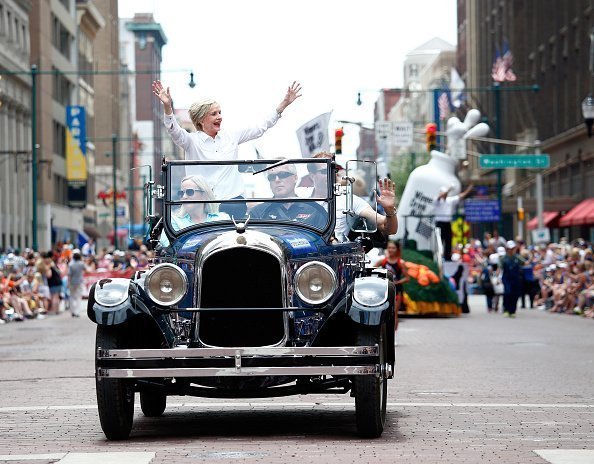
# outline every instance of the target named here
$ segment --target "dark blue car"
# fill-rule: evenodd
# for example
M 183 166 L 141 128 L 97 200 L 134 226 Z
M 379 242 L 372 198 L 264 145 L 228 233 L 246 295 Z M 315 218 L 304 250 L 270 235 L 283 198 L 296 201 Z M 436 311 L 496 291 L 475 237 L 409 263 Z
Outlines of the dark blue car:
M 162 184 L 150 192 L 160 205 L 161 217 L 149 217 L 151 241 L 156 249 L 156 261 L 150 270 L 137 272 L 132 279 L 105 279 L 97 282 L 90 291 L 87 316 L 97 324 L 96 351 L 96 384 L 100 422 L 108 439 L 126 439 L 132 431 L 135 392 L 139 392 L 142 412 L 151 417 L 163 415 L 168 395 L 188 395 L 208 397 L 268 397 L 313 393 L 348 393 L 354 396 L 358 433 L 365 437 L 379 437 L 383 431 L 386 413 L 387 381 L 394 373 L 394 288 L 385 270 L 366 267 L 364 241 L 339 243 L 335 237 L 336 215 L 345 215 L 351 225 L 352 181 L 347 165 L 346 187 L 336 180 L 336 163 L 328 159 L 229 161 L 225 162 L 167 161 L 162 165 Z M 231 186 L 225 184 L 230 177 L 237 181 Z M 242 192 L 230 198 L 229 192 Z

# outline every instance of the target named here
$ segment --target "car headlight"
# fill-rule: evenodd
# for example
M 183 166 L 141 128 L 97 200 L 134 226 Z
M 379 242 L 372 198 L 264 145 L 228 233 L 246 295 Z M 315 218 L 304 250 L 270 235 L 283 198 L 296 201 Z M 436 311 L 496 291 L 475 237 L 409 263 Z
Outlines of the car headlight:
M 388 288 L 387 281 L 373 277 L 364 277 L 356 280 L 353 293 L 353 299 L 360 304 L 366 306 L 377 306 L 386 301 L 388 294 Z
M 95 286 L 94 295 L 95 302 L 102 306 L 109 307 L 114 307 L 124 302 L 128 298 L 129 284 L 129 279 L 114 278 L 116 279 L 107 278 L 99 280 Z
M 164 263 L 158 265 L 151 270 L 146 277 L 145 282 L 145 289 L 149 297 L 159 305 L 164 306 L 171 306 L 179 303 L 187 292 L 188 284 L 187 278 L 185 274 L 178 266 L 168 263 Z
M 301 300 L 309 304 L 320 304 L 326 302 L 332 295 L 335 291 L 337 286 L 337 280 L 335 272 L 327 265 L 321 262 L 310 262 L 300 267 L 295 274 L 295 289 L 298 296 Z

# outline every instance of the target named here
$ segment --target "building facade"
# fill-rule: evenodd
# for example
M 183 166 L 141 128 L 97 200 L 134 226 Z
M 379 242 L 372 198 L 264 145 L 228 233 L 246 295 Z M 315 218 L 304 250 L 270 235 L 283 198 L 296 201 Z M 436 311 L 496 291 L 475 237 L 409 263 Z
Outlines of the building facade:
M 481 110 L 488 120 L 496 137 L 507 140 L 530 142 L 540 139 L 542 152 L 551 155 L 551 168 L 543 171 L 544 199 L 544 210 L 561 216 L 583 200 L 594 196 L 594 185 L 586 180 L 594 176 L 594 152 L 591 141 L 587 136 L 581 112 L 581 102 L 592 90 L 592 75 L 589 69 L 589 58 L 592 48 L 590 36 L 594 23 L 594 2 L 590 0 L 575 0 L 568 2 L 552 0 L 488 0 L 477 2 L 470 0 L 458 0 L 458 66 L 468 86 L 474 89 L 469 96 L 472 103 Z M 535 176 L 533 171 L 509 169 L 502 174 L 506 194 L 503 199 L 504 231 L 509 237 L 519 230 L 515 215 L 518 197 L 522 197 L 528 219 L 536 214 Z M 491 74 L 497 51 L 502 55 L 507 49 L 514 55 L 512 69 L 516 79 L 495 84 Z M 552 239 L 564 235 L 594 239 L 594 224 L 584 224 L 579 226 L 557 227 L 551 222 Z M 506 148 L 507 153 L 517 152 L 515 148 Z M 496 173 L 487 173 L 492 178 Z
M 31 44 L 29 34 L 30 27 L 29 16 L 33 3 L 28 0 L 0 0 L 0 249 L 15 248 L 21 249 L 32 246 L 32 228 L 31 224 L 32 210 L 31 143 L 31 116 L 32 112 L 31 101 L 32 81 L 30 73 L 30 60 Z

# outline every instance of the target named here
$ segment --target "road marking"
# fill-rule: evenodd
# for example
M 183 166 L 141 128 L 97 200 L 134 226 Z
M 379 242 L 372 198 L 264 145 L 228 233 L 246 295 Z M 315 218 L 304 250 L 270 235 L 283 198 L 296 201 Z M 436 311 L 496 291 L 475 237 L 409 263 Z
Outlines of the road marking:
M 535 453 L 552 464 L 590 464 L 594 463 L 594 450 L 572 449 L 547 449 L 543 450 L 534 450 Z
M 156 453 L 152 452 L 105 452 L 103 453 L 65 453 L 43 454 L 11 455 L 0 455 L 0 461 L 16 461 L 59 460 L 55 464 L 148 464 L 155 457 Z
M 544 409 L 552 408 L 561 409 L 594 409 L 594 404 L 578 403 L 467 403 L 441 402 L 388 402 L 387 406 L 391 408 L 414 407 L 459 408 L 521 408 Z M 166 406 L 170 408 L 276 408 L 280 407 L 303 408 L 311 408 L 320 407 L 324 408 L 341 407 L 353 407 L 355 402 L 287 402 L 262 401 L 258 402 L 206 402 L 184 403 L 171 403 Z M 0 413 L 23 412 L 55 410 L 96 410 L 97 406 L 93 404 L 86 405 L 55 405 L 0 407 Z M 137 403 L 136 408 L 140 407 Z
M 16 455 L 0 455 L 0 461 L 15 461 L 52 460 L 52 461 L 62 459 L 68 453 L 55 453 L 51 454 L 38 454 Z

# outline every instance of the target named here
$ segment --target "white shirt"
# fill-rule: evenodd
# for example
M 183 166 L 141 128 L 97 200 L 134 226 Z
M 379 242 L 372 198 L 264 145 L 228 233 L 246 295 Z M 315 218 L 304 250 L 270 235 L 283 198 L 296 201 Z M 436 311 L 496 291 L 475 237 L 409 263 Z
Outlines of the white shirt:
M 446 197 L 445 200 L 436 199 L 433 204 L 433 213 L 435 222 L 451 222 L 454 213 L 460 199 L 459 195 L 455 195 L 450 197 Z
M 261 136 L 279 120 L 280 115 L 275 111 L 258 124 L 235 131 L 220 130 L 214 138 L 201 131 L 189 133 L 180 127 L 173 114 L 164 116 L 164 124 L 174 143 L 185 151 L 185 160 L 225 161 L 238 159 L 238 145 L 257 138 Z M 244 190 L 244 184 L 236 165 L 222 166 L 195 166 L 191 168 L 186 168 L 186 175 L 197 174 L 202 175 L 208 182 L 217 199 L 230 199 L 243 194 Z
M 347 215 L 342 212 L 346 209 L 346 195 L 342 195 L 337 197 L 336 198 L 336 221 L 334 234 L 338 241 L 343 242 L 348 241 L 348 234 L 350 230 L 349 224 L 347 222 Z M 367 208 L 371 208 L 371 206 L 363 199 L 353 194 L 353 210 L 358 217 L 362 211 Z

